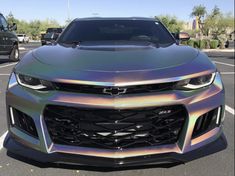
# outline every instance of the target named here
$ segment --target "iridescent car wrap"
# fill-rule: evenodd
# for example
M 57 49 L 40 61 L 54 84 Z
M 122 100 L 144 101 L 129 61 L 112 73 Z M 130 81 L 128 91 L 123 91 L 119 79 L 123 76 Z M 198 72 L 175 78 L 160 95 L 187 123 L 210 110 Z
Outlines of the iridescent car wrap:
M 105 164 L 99 163 L 99 159 L 111 159 L 111 166 L 130 165 L 138 165 L 150 163 L 154 163 L 154 160 L 137 163 L 126 163 L 125 159 L 137 158 L 140 157 L 146 158 L 154 156 L 158 157 L 162 154 L 172 154 L 183 155 L 204 147 L 218 140 L 223 135 L 222 126 L 224 119 L 224 89 L 220 74 L 213 63 L 209 59 L 206 55 L 195 49 L 185 46 L 175 44 L 165 47 L 156 48 L 152 46 L 116 45 L 100 46 L 104 50 L 95 49 L 90 46 L 84 46 L 70 47 L 59 44 L 41 47 L 26 54 L 22 60 L 17 64 L 12 73 L 6 95 L 6 101 L 8 125 L 9 129 L 9 138 L 5 143 L 5 147 L 9 150 L 23 156 L 44 162 L 64 162 L 80 164 L 89 164 L 89 162 L 84 162 L 79 158 L 86 157 L 97 158 L 97 163 L 91 160 L 92 165 L 106 166 Z M 68 107 L 102 109 L 114 109 L 118 110 L 177 105 L 182 105 L 187 110 L 187 117 L 179 136 L 178 141 L 173 144 L 141 147 L 122 149 L 108 149 L 57 144 L 53 142 L 51 138 L 44 120 L 43 114 L 47 105 L 58 105 Z M 210 74 L 215 73 L 215 77 L 211 85 L 199 89 L 191 90 L 178 89 L 155 92 L 136 94 L 122 94 L 117 96 L 113 96 L 102 94 L 93 94 L 61 91 L 59 90 L 49 90 L 43 91 L 30 89 L 19 84 L 16 76 L 21 74 L 52 82 L 96 86 L 124 88 L 130 86 L 155 84 L 177 82 Z M 26 114 L 34 120 L 38 138 L 29 135 L 22 130 L 12 125 L 13 114 L 11 108 L 14 108 Z M 194 138 L 192 138 L 193 133 L 197 119 L 203 115 L 217 108 L 217 126 Z M 25 154 L 24 147 L 36 152 L 44 155 L 61 154 L 69 154 L 53 159 L 39 158 Z M 116 51 L 105 51 L 106 47 L 113 47 L 117 49 Z M 65 160 L 71 155 L 73 161 Z

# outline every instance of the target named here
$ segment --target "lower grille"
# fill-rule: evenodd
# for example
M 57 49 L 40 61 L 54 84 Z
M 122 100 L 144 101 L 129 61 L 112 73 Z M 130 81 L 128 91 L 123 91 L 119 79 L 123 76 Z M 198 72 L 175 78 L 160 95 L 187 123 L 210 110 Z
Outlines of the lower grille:
M 126 148 L 133 148 L 149 146 L 155 146 L 167 144 L 173 144 L 177 142 L 181 130 L 184 124 L 187 114 L 185 108 L 182 106 L 170 106 L 149 108 L 121 110 L 107 109 L 85 109 L 61 106 L 50 105 L 45 108 L 44 115 L 44 119 L 52 141 L 57 144 L 97 148 L 115 149 Z
M 220 125 L 221 121 L 220 123 L 221 118 L 219 116 L 219 121 L 217 121 L 218 115 L 220 116 L 221 115 L 220 112 L 219 108 L 215 108 L 217 109 L 214 109 L 204 114 L 197 119 L 194 129 L 193 133 L 192 138 L 195 138 L 207 132 Z
M 11 125 L 27 134 L 33 137 L 38 138 L 38 135 L 35 124 L 32 118 L 24 113 L 14 108 L 10 107 L 9 112 L 9 113 L 11 117 Z

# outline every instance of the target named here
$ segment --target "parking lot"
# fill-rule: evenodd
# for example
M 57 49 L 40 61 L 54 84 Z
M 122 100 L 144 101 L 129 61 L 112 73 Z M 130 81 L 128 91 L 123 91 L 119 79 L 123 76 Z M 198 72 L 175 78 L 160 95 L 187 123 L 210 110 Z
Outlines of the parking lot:
M 60 176 L 65 175 L 74 176 L 86 176 L 90 175 L 95 176 L 110 176 L 114 175 L 135 176 L 186 176 L 234 176 L 234 53 L 229 52 L 225 54 L 221 53 L 217 56 L 210 57 L 212 61 L 216 64 L 220 72 L 221 72 L 226 91 L 226 117 L 224 125 L 224 132 L 228 142 L 228 148 L 218 153 L 183 164 L 168 168 L 158 167 L 149 167 L 113 170 L 112 171 L 102 168 L 91 168 L 74 166 L 56 165 L 45 166 L 31 161 L 20 158 L 15 159 L 11 156 L 8 156 L 6 151 L 2 145 L 7 132 L 5 105 L 5 91 L 10 73 L 16 63 L 9 62 L 6 57 L 0 56 L 0 176 L 20 176 L 39 175 L 48 176 L 53 175 Z M 31 44 L 21 45 L 21 57 L 30 50 L 31 50 L 39 46 L 39 44 Z

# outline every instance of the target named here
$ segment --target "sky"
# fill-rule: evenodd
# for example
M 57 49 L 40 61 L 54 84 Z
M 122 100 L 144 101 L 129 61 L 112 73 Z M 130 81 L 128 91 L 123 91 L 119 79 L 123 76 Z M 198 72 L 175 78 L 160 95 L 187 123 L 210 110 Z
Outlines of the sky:
M 208 12 L 210 12 L 216 4 L 220 8 L 222 12 L 227 13 L 231 12 L 234 16 L 234 0 L 0 0 L 0 12 L 7 16 L 11 11 L 17 19 L 22 19 L 28 21 L 37 19 L 41 20 L 50 19 L 54 19 L 58 21 L 61 25 L 65 25 L 65 20 L 69 17 L 72 19 L 76 18 L 97 16 L 102 17 L 152 17 L 160 15 L 164 15 L 168 14 L 176 17 L 181 20 L 188 21 L 192 20 L 190 14 L 194 6 L 201 4 L 205 6 Z M 69 9 L 68 6 L 68 1 L 69 3 Z

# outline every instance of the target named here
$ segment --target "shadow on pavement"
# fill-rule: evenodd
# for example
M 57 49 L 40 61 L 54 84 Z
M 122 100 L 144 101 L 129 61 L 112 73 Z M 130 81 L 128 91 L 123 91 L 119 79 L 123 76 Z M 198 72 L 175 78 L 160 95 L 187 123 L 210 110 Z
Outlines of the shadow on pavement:
M 12 62 L 7 58 L 0 58 L 0 64 L 9 63 L 14 63 Z
M 203 52 L 206 53 L 208 57 L 213 57 L 220 58 L 221 57 L 227 59 L 233 59 L 234 61 L 234 53 L 232 52 L 229 53 L 225 52 Z

